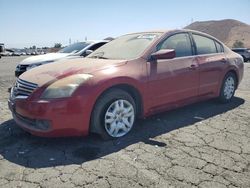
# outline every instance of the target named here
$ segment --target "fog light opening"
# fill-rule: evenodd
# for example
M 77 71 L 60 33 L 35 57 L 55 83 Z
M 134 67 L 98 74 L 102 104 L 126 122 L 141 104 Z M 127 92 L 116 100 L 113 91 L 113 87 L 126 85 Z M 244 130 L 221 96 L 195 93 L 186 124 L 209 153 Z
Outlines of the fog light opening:
M 44 120 L 36 120 L 36 128 L 42 130 L 48 130 L 50 127 L 50 121 Z

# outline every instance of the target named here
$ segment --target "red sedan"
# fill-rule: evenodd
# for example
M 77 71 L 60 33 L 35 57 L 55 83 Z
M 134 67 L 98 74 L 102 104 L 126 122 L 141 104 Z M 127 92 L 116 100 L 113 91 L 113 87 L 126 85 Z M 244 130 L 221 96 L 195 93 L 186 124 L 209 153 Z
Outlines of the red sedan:
M 9 100 L 9 107 L 17 124 L 24 129 L 35 135 L 52 137 L 57 136 L 75 136 L 86 135 L 92 132 L 100 134 L 103 138 L 117 138 L 126 135 L 132 128 L 137 117 L 146 117 L 150 115 L 206 99 L 217 98 L 223 103 L 230 102 L 243 76 L 243 60 L 241 56 L 233 52 L 218 40 L 206 34 L 189 30 L 173 30 L 164 32 L 159 31 L 135 33 L 122 36 L 101 47 L 85 59 L 79 58 L 41 66 L 23 73 L 13 86 Z

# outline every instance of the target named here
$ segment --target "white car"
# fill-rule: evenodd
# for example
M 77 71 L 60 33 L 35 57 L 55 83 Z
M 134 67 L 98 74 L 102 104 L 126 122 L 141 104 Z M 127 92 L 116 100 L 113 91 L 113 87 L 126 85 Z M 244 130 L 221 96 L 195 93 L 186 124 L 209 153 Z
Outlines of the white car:
M 95 41 L 79 42 L 68 46 L 55 53 L 51 53 L 40 55 L 29 57 L 20 62 L 17 66 L 15 71 L 15 75 L 18 77 L 23 73 L 28 70 L 41 65 L 54 62 L 63 58 L 71 58 L 84 57 L 88 55 L 95 50 L 105 44 L 109 42 L 108 40 L 102 40 L 100 41 Z

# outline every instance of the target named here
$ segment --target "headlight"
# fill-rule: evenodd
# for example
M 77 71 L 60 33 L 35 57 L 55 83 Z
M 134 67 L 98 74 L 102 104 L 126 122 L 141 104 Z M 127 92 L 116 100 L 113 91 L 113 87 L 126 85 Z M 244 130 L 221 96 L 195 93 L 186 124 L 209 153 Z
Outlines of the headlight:
M 19 63 L 16 67 L 16 71 L 19 71 L 20 67 L 20 65 Z
M 78 75 L 74 75 L 66 77 L 56 81 L 47 87 L 46 89 L 43 93 L 41 97 L 41 98 L 46 99 L 61 98 L 66 97 L 70 97 L 75 90 L 83 83 L 88 80 L 92 77 L 92 75 L 86 74 L 76 74 Z

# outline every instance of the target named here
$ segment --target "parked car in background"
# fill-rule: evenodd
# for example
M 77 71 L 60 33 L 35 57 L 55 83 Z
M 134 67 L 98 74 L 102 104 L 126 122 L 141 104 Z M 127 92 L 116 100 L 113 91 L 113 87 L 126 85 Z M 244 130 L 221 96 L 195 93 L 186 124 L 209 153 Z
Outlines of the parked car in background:
M 21 56 L 22 54 L 22 52 L 18 51 L 14 51 L 12 54 L 12 56 Z
M 245 62 L 250 61 L 250 49 L 248 48 L 234 48 L 231 50 L 239 54 L 243 57 L 244 61 Z
M 108 42 L 110 42 L 106 40 L 103 40 L 99 41 L 95 41 L 79 42 L 68 46 L 55 53 L 51 53 L 45 54 L 29 57 L 20 62 L 17 66 L 15 72 L 15 76 L 19 76 L 26 71 L 33 68 L 44 64 L 51 63 L 66 57 L 71 58 L 81 57 L 85 57 L 89 53 L 95 50 Z M 31 52 L 34 53 L 36 52 Z
M 38 55 L 36 51 L 32 51 L 34 52 L 31 52 L 31 55 Z
M 2 55 L 0 56 L 12 56 L 13 52 L 10 52 L 6 50 L 0 54 Z
M 6 52 L 5 51 L 4 44 L 2 43 L 0 43 L 0 59 L 2 55 L 2 53 Z
M 9 101 L 9 107 L 17 124 L 34 135 L 55 137 L 56 136 L 75 136 L 86 135 L 91 132 L 100 134 L 104 138 L 119 138 L 130 132 L 137 117 L 146 117 L 153 114 L 210 98 L 218 98 L 222 103 L 230 102 L 243 76 L 243 58 L 232 51 L 222 43 L 213 37 L 204 33 L 188 30 L 172 30 L 164 32 L 146 32 L 129 34 L 117 38 L 100 48 L 85 58 L 69 59 L 65 61 L 41 66 L 26 72 L 19 77 L 11 90 Z

